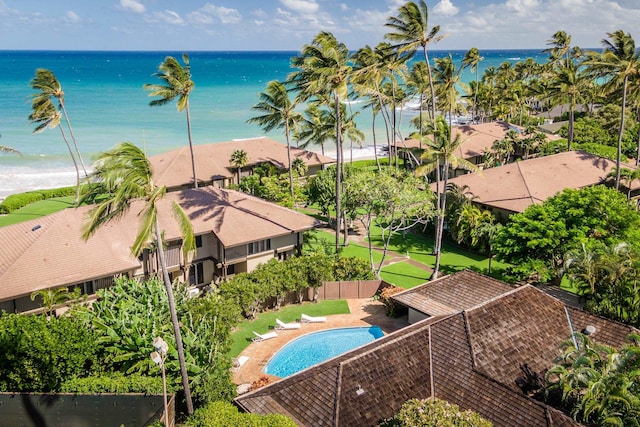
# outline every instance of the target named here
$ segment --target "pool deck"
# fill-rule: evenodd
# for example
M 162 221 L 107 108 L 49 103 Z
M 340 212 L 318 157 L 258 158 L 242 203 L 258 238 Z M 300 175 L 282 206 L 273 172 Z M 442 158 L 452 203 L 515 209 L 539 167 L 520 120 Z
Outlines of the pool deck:
M 368 298 L 347 300 L 350 311 L 350 314 L 343 314 L 327 316 L 327 323 L 303 323 L 299 330 L 277 330 L 278 336 L 264 341 L 251 343 L 240 355 L 249 358 L 238 371 L 233 373 L 233 382 L 239 386 L 239 393 L 246 390 L 248 385 L 264 376 L 270 377 L 270 382 L 274 382 L 278 377 L 265 374 L 261 371 L 275 353 L 292 339 L 308 333 L 326 329 L 355 326 L 379 326 L 386 335 L 408 325 L 407 315 L 397 318 L 391 318 L 385 315 L 385 307 L 379 302 Z

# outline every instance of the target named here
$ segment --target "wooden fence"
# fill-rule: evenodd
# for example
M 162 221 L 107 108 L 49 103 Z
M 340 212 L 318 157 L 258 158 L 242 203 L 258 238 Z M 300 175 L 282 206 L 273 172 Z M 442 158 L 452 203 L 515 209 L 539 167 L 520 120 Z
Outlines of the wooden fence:
M 373 297 L 380 290 L 391 285 L 381 280 L 360 280 L 356 281 L 340 281 L 324 282 L 323 286 L 318 289 L 318 300 L 353 299 L 360 299 Z M 309 300 L 313 300 L 313 289 L 310 289 Z

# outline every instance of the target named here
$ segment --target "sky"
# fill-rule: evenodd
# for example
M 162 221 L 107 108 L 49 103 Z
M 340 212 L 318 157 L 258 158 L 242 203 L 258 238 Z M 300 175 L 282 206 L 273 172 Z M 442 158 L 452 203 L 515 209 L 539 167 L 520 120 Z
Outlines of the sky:
M 320 31 L 330 31 L 353 51 L 367 45 L 374 46 L 384 39 L 386 18 L 396 15 L 404 0 L 0 0 L 0 50 L 153 50 L 212 51 L 263 50 L 298 51 Z M 572 36 L 572 44 L 582 47 L 599 47 L 608 34 L 620 29 L 633 35 L 640 46 L 640 0 L 427 0 L 430 26 L 439 25 L 445 38 L 430 47 L 434 50 L 499 49 L 542 49 L 555 31 L 562 30 Z

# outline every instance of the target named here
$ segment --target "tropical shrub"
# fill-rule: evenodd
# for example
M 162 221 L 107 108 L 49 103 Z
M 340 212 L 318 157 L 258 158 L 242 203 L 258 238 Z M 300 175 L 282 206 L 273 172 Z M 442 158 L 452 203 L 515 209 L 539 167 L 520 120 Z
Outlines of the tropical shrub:
M 105 355 L 103 366 L 107 370 L 151 376 L 160 376 L 159 367 L 149 359 L 149 354 L 154 351 L 153 339 L 160 336 L 168 343 L 169 349 L 165 364 L 169 384 L 179 385 L 180 371 L 166 293 L 162 281 L 155 278 L 142 282 L 136 279 L 118 278 L 112 287 L 98 291 L 99 300 L 94 303 L 91 309 L 79 308 L 73 313 L 85 321 L 88 327 L 96 331 L 98 344 L 103 348 Z M 181 330 L 187 368 L 194 398 L 198 403 L 231 398 L 235 392 L 230 381 L 230 361 L 227 355 L 230 347 L 230 328 L 239 320 L 239 312 L 234 303 L 223 298 L 216 292 L 206 294 L 200 298 L 189 298 L 183 285 L 174 284 L 174 296 Z
M 461 410 L 458 406 L 436 398 L 429 398 L 424 400 L 412 399 L 406 402 L 398 413 L 393 418 L 384 421 L 379 425 L 382 427 L 411 427 L 415 426 L 428 427 L 488 427 L 493 426 L 491 422 L 481 417 L 480 415 L 469 410 L 465 411 Z
M 392 317 L 397 317 L 399 305 L 390 297 L 400 292 L 404 291 L 404 289 L 399 287 L 393 286 L 388 286 L 381 290 L 378 297 L 379 301 L 385 306 L 387 316 Z
M 93 330 L 83 327 L 82 323 L 70 317 L 57 318 L 35 315 L 31 316 L 3 313 L 0 317 L 0 390 L 5 391 L 30 392 L 55 392 L 60 390 L 62 384 L 70 379 L 89 375 L 100 369 L 101 365 L 97 335 Z
M 237 407 L 227 402 L 220 401 L 211 403 L 204 407 L 197 409 L 194 414 L 187 419 L 185 425 L 191 427 L 236 427 L 240 426 L 245 427 L 295 427 L 298 425 L 287 417 L 279 414 L 264 415 L 240 413 Z

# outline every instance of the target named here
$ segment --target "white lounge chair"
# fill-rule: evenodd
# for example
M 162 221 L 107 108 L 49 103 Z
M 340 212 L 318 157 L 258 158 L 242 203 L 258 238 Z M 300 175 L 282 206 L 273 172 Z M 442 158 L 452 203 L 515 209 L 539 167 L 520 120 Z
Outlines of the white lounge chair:
M 301 314 L 301 322 L 306 323 L 323 323 L 327 321 L 327 318 L 323 316 L 324 317 L 316 317 L 310 316 L 303 314 Z
M 238 372 L 243 365 L 249 360 L 249 356 L 240 356 L 237 358 L 233 358 L 232 361 L 233 361 L 232 370 L 234 372 Z
M 276 319 L 276 324 L 275 329 L 282 330 L 287 330 L 300 329 L 301 327 L 300 323 L 294 323 L 296 322 L 290 323 L 285 323 L 280 320 L 281 319 Z
M 255 342 L 259 342 L 276 337 L 277 333 L 273 331 L 265 333 L 266 334 L 260 334 L 254 331 L 252 332 L 257 336 L 251 341 Z

